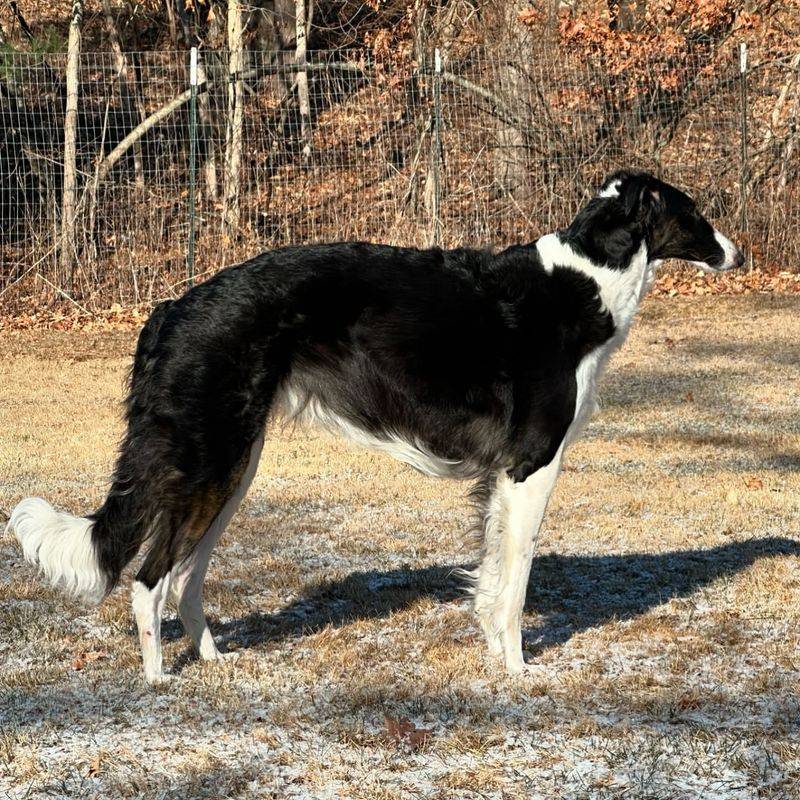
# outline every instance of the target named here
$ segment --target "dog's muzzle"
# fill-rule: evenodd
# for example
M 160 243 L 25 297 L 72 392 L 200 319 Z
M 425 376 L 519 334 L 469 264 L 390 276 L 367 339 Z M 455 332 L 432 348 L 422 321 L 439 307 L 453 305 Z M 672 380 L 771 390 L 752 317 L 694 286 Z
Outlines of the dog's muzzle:
M 715 230 L 715 238 L 718 244 L 723 249 L 723 259 L 721 263 L 713 268 L 718 271 L 722 271 L 742 267 L 745 262 L 745 256 L 743 252 L 726 237 L 718 231 Z

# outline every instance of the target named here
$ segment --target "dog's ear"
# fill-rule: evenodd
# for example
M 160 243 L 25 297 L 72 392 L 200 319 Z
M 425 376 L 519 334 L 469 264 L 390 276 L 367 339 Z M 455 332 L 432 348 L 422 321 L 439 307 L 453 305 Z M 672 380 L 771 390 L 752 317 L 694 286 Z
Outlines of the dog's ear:
M 648 176 L 637 176 L 625 182 L 620 199 L 623 206 L 626 218 L 638 217 L 649 212 L 661 204 L 661 195 L 656 185 Z

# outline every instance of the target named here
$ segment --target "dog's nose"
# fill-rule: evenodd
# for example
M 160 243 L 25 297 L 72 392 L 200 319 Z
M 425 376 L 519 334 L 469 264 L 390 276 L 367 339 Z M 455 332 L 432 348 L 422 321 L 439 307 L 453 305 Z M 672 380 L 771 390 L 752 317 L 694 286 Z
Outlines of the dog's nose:
M 742 251 L 737 249 L 737 250 L 733 257 L 733 268 L 739 268 L 743 266 L 745 262 L 745 256 Z

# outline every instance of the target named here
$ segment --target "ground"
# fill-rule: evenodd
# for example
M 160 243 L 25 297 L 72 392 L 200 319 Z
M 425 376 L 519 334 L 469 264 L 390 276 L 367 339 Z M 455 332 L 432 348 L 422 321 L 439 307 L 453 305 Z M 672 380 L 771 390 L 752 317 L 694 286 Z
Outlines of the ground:
M 238 657 L 214 665 L 197 662 L 171 611 L 165 629 L 170 684 L 153 690 L 144 685 L 125 584 L 98 609 L 86 609 L 43 587 L 9 535 L 0 539 L 0 788 L 11 798 L 66 797 L 229 798 L 654 798 L 794 798 L 800 795 L 800 368 L 800 296 L 658 298 L 647 303 L 626 347 L 615 357 L 601 393 L 602 411 L 570 451 L 541 534 L 524 620 L 526 649 L 541 668 L 535 675 L 509 679 L 487 655 L 452 568 L 470 564 L 475 554 L 465 534 L 470 522 L 465 485 L 426 478 L 401 465 L 316 432 L 273 432 L 250 494 L 214 556 L 207 586 L 207 606 L 220 644 Z M 33 493 L 77 513 L 95 508 L 102 499 L 121 428 L 119 402 L 134 335 L 127 333 L 7 332 L 0 339 L 0 512 Z

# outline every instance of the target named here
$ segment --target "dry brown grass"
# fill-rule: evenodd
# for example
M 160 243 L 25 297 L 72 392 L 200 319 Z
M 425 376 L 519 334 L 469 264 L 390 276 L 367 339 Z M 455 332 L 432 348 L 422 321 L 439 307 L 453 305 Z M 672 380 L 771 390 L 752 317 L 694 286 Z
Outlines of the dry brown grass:
M 450 570 L 474 557 L 462 544 L 469 520 L 464 486 L 425 478 L 400 465 L 314 432 L 272 437 L 248 500 L 214 556 L 206 602 L 220 641 L 241 656 L 231 663 L 209 665 L 195 661 L 176 621 L 166 622 L 166 662 L 177 678 L 162 690 L 144 686 L 125 588 L 96 610 L 87 610 L 40 586 L 9 536 L 0 541 L 0 786 L 12 797 L 95 797 L 514 798 L 791 798 L 800 795 L 800 626 L 800 485 L 800 298 L 753 296 L 652 301 L 605 381 L 602 413 L 570 452 L 542 533 L 524 620 L 528 647 L 545 668 L 536 678 L 506 679 L 489 660 Z M 7 333 L 0 343 L 0 509 L 8 510 L 22 495 L 39 494 L 75 512 L 100 504 L 120 432 L 119 402 L 132 334 Z M 386 736 L 385 716 L 407 719 L 432 733 L 419 747 Z M 81 652 L 104 654 L 72 669 Z

